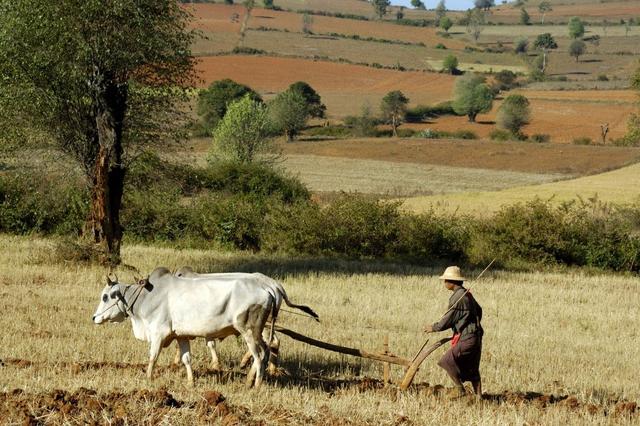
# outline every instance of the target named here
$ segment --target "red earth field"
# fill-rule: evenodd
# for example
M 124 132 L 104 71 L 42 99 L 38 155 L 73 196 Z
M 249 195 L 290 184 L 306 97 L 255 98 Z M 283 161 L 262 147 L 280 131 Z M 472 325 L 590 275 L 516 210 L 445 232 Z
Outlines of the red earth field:
M 437 36 L 435 28 L 424 28 L 399 25 L 376 21 L 365 21 L 319 16 L 314 15 L 311 30 L 316 34 L 322 34 L 335 33 L 349 35 L 356 34 L 363 38 L 370 37 L 381 39 L 399 40 L 412 43 L 423 43 L 430 47 L 440 43 L 446 43 L 447 47 L 454 49 L 464 48 L 464 43 L 457 40 L 447 39 Z M 211 33 L 223 33 L 234 32 L 238 33 L 245 14 L 245 8 L 239 5 L 205 4 L 197 4 L 190 6 L 196 18 L 194 25 L 198 28 Z M 249 28 L 269 28 L 294 32 L 302 32 L 302 14 L 290 12 L 283 12 L 265 9 L 254 9 L 249 22 Z M 235 22 L 231 22 L 232 14 L 236 14 L 240 17 Z

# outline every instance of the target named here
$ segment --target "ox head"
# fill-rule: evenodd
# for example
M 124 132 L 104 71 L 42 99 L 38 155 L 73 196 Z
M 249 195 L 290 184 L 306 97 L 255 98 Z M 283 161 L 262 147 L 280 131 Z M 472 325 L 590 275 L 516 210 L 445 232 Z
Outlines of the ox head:
M 101 324 L 105 322 L 123 322 L 126 318 L 126 307 L 123 301 L 123 296 L 121 292 L 121 287 L 116 275 L 114 281 L 108 275 L 107 280 L 107 284 L 103 289 L 100 296 L 100 302 L 93 316 L 93 322 L 96 324 Z

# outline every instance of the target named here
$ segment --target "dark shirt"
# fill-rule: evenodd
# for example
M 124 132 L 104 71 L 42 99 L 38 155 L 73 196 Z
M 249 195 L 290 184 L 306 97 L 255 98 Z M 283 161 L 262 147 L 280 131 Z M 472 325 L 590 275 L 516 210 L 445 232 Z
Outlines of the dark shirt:
M 472 335 L 482 336 L 483 330 L 480 323 L 482 318 L 482 309 L 473 296 L 468 292 L 464 295 L 466 289 L 462 286 L 454 291 L 449 300 L 448 308 L 450 309 L 441 320 L 433 324 L 433 331 L 442 331 L 451 328 L 455 334 L 461 333 L 461 340 Z M 455 308 L 451 308 L 455 303 Z

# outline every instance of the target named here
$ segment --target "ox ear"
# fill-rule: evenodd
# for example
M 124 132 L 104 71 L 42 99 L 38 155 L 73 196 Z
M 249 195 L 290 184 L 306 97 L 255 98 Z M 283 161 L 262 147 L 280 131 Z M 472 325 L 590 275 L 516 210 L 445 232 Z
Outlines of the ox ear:
M 107 276 L 107 285 L 112 286 L 118 283 L 118 279 L 117 275 L 111 272 L 109 272 L 109 274 Z M 113 279 L 112 277 L 113 275 Z

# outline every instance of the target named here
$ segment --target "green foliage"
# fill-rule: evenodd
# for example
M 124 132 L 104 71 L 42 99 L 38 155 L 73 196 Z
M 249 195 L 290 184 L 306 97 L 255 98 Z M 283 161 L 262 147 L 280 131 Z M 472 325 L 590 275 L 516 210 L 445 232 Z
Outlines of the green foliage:
M 420 0 L 411 0 L 411 5 L 412 7 L 417 9 L 424 10 L 425 8 L 425 4 Z
M 458 70 L 457 69 L 458 65 L 458 61 L 457 57 L 452 54 L 449 54 L 444 58 L 443 63 L 443 71 L 445 71 L 451 74 L 455 74 Z
M 573 40 L 569 47 L 569 55 L 575 57 L 577 62 L 579 60 L 579 56 L 583 55 L 586 51 L 586 44 L 581 40 Z
M 206 134 L 210 135 L 218 124 L 224 117 L 228 108 L 232 102 L 239 100 L 248 95 L 255 101 L 262 101 L 261 97 L 254 90 L 247 86 L 236 82 L 230 79 L 223 79 L 211 83 L 208 88 L 200 91 L 198 96 L 197 107 L 197 112 L 201 119 L 203 128 Z
M 475 122 L 476 116 L 480 113 L 485 113 L 491 110 L 493 102 L 493 94 L 491 90 L 485 83 L 485 77 L 475 74 L 467 74 L 457 79 L 454 89 L 454 100 L 452 104 L 454 111 L 458 114 L 468 116 L 470 122 Z
M 274 7 L 274 0 L 263 0 L 263 4 L 266 10 L 267 9 L 273 9 Z
M 268 137 L 269 125 L 267 108 L 263 103 L 253 100 L 249 93 L 242 98 L 230 104 L 226 113 L 215 129 L 213 136 L 215 147 L 214 152 L 223 152 L 240 163 L 250 163 L 256 161 L 260 156 L 273 151 L 273 147 Z
M 537 200 L 522 204 L 517 204 L 503 208 L 495 215 L 481 224 L 474 238 L 470 255 L 473 261 L 480 263 L 495 258 L 505 265 L 522 263 L 580 265 L 622 271 L 639 269 L 637 258 L 640 247 L 640 239 L 634 230 L 637 226 L 630 211 L 602 204 L 595 200 L 566 203 L 556 207 L 545 201 Z
M 531 23 L 531 19 L 529 14 L 524 7 L 523 9 L 522 7 L 520 14 L 520 24 L 523 25 L 530 25 Z
M 436 6 L 435 11 L 436 18 L 436 22 L 441 22 L 442 18 L 446 16 L 446 11 L 447 11 L 445 3 L 445 0 L 440 0 Z M 422 6 L 423 6 L 424 9 L 424 3 Z
M 379 19 L 383 18 L 387 11 L 387 9 L 390 5 L 391 4 L 389 0 L 371 0 L 371 3 L 374 9 L 374 11 L 376 15 Z
M 498 125 L 516 135 L 520 133 L 522 127 L 530 121 L 530 113 L 529 102 L 527 98 L 521 95 L 509 95 L 503 102 L 498 111 L 497 120 Z
M 419 105 L 413 108 L 406 109 L 405 118 L 409 122 L 420 122 L 430 118 L 434 118 L 443 115 L 458 115 L 454 110 L 450 101 L 446 101 L 432 106 Z
M 28 234 L 34 232 L 45 234 L 72 235 L 78 235 L 89 212 L 89 195 L 86 188 L 79 179 L 72 180 L 64 179 L 60 176 L 45 176 L 38 173 L 28 172 L 21 172 L 16 174 L 4 174 L 0 179 L 0 232 L 8 232 L 18 234 Z
M 493 85 L 496 90 L 501 91 L 510 90 L 518 86 L 517 79 L 517 75 L 513 72 L 509 70 L 502 70 L 494 75 L 495 84 Z
M 537 133 L 530 136 L 530 140 L 533 142 L 540 143 L 547 143 L 551 141 L 551 139 L 550 135 L 546 134 L 539 134 Z
M 569 36 L 574 39 L 580 38 L 584 35 L 585 31 L 584 23 L 577 17 L 572 17 L 568 24 Z
M 404 119 L 409 101 L 409 99 L 400 91 L 390 91 L 382 98 L 380 109 L 381 107 L 382 116 L 384 120 L 391 124 L 393 135 L 397 137 L 397 129 Z
M 511 132 L 504 130 L 499 129 L 495 129 L 490 132 L 489 136 L 491 140 L 498 141 L 502 142 L 511 140 L 513 139 L 513 135 Z
M 439 21 L 439 27 L 443 29 L 444 31 L 448 33 L 449 29 L 453 26 L 453 22 L 452 21 L 449 17 L 445 16 L 443 16 Z
M 440 43 L 439 43 L 434 47 L 437 49 L 446 50 L 447 48 L 444 44 Z
M 275 96 L 277 97 L 269 103 L 269 116 L 276 130 L 284 134 L 288 142 L 293 141 L 298 133 L 305 127 L 309 117 L 309 109 L 305 97 L 298 91 L 287 90 Z
M 425 129 L 415 134 L 414 137 L 418 138 L 431 139 L 460 139 L 471 140 L 479 138 L 476 133 L 468 130 L 459 130 L 451 132 L 446 131 L 442 131 L 430 129 Z
M 602 73 L 597 76 L 597 81 L 609 81 L 609 79 L 607 75 L 603 73 Z
M 630 80 L 630 84 L 631 88 L 637 91 L 640 91 L 640 65 L 635 71 L 631 77 Z
M 627 122 L 627 131 L 625 135 L 621 138 L 615 141 L 615 144 L 619 146 L 640 146 L 640 115 L 636 114 L 631 114 Z
M 514 52 L 518 54 L 523 54 L 527 52 L 528 48 L 528 41 L 526 37 L 522 37 L 517 39 L 514 45 Z
M 541 24 L 544 24 L 544 20 L 545 16 L 546 13 L 552 11 L 553 9 L 549 0 L 542 0 L 538 5 L 538 9 L 541 14 Z
M 352 128 L 354 135 L 360 137 L 369 137 L 376 136 L 377 130 L 376 126 L 378 122 L 372 114 L 371 109 L 368 105 L 364 105 L 361 110 L 361 115 L 354 117 L 347 117 L 345 120 L 345 124 Z
M 534 42 L 534 47 L 538 49 L 555 49 L 558 47 L 556 41 L 550 33 L 544 33 L 537 36 Z
M 474 0 L 474 4 L 477 9 L 481 9 L 487 11 L 492 7 L 495 6 L 495 0 Z
M 290 85 L 287 90 L 296 92 L 303 96 L 307 105 L 309 116 L 315 118 L 325 118 L 326 114 L 326 106 L 321 101 L 321 97 L 307 82 L 299 81 Z
M 573 139 L 572 143 L 575 145 L 591 145 L 593 144 L 593 140 L 589 137 L 583 137 L 577 137 Z

